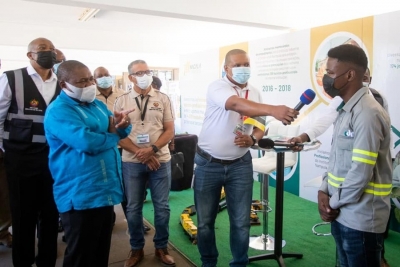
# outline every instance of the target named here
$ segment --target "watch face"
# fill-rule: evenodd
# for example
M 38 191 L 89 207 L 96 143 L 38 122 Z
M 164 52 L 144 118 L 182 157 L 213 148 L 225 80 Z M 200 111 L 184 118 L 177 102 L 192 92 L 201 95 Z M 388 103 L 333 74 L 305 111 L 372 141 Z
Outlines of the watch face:
M 152 148 L 155 153 L 158 152 L 159 149 L 154 145 L 152 145 Z

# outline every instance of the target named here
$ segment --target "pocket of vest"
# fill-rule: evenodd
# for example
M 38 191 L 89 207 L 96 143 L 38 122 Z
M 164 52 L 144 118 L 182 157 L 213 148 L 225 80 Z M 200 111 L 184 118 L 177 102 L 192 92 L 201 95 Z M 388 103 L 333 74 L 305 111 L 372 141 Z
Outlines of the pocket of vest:
M 31 143 L 33 135 L 32 130 L 33 120 L 21 119 L 19 119 L 13 118 L 10 123 L 9 136 L 9 140 L 11 141 L 23 143 Z

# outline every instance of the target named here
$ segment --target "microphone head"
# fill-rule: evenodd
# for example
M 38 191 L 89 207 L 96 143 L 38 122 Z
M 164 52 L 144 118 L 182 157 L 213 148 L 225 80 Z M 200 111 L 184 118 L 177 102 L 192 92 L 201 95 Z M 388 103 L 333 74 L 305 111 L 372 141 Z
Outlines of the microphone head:
M 274 141 L 268 138 L 263 138 L 258 141 L 258 146 L 261 148 L 272 149 L 274 146 Z
M 311 103 L 314 99 L 316 95 L 314 91 L 310 89 L 306 89 L 308 90 L 304 91 L 300 98 L 300 100 L 303 104 L 307 105 Z

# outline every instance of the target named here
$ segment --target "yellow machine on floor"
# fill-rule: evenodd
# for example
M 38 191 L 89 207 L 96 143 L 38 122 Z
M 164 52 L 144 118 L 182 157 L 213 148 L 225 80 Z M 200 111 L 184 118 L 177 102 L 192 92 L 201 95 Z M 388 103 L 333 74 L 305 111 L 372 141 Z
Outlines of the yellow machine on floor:
M 189 237 L 193 244 L 197 244 L 197 228 L 193 221 L 190 217 L 191 216 L 196 214 L 195 206 L 192 205 L 185 208 L 180 215 L 180 223 L 184 231 Z M 258 217 L 257 212 L 262 210 L 262 206 L 261 202 L 257 200 L 253 200 L 250 215 L 250 221 L 251 225 L 261 225 Z M 226 208 L 225 192 L 223 187 L 221 191 L 221 196 L 219 204 L 219 212 Z

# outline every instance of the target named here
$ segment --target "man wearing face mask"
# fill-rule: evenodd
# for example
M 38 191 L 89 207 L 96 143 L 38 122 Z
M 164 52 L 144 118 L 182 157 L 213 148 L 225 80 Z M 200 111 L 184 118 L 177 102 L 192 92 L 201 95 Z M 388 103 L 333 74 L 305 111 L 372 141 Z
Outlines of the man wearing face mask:
M 109 110 L 113 110 L 116 98 L 125 93 L 124 91 L 118 89 L 113 87 L 113 79 L 106 68 L 102 67 L 99 67 L 95 69 L 94 73 L 94 77 L 97 89 L 96 94 L 96 98 L 106 104 Z
M 54 100 L 61 90 L 57 83 L 57 79 L 52 70 L 56 57 L 55 48 L 51 41 L 44 38 L 38 38 L 29 43 L 27 56 L 30 61 L 29 67 L 6 72 L 0 77 L 0 149 L 4 150 L 4 164 L 8 181 L 13 231 L 13 246 L 12 257 L 14 266 L 32 266 L 36 261 L 36 266 L 55 266 L 57 253 L 58 213 L 54 200 L 52 187 L 53 180 L 48 167 L 48 157 L 49 149 L 44 132 L 43 120 L 48 105 Z M 38 228 L 38 252 L 35 260 L 35 238 L 36 224 Z
M 62 51 L 58 49 L 55 49 L 56 55 L 56 59 L 55 63 L 53 67 L 53 71 L 56 75 L 57 74 L 57 70 L 61 63 L 67 60 L 66 59 L 66 58 Z
M 367 68 L 368 60 L 365 53 L 362 49 L 352 45 L 342 45 L 329 50 L 326 73 L 323 78 L 324 91 L 332 97 L 339 95 L 343 101 L 337 108 L 339 115 L 335 123 L 333 139 L 328 170 L 324 175 L 322 184 L 318 193 L 318 206 L 321 217 L 324 221 L 331 222 L 331 232 L 335 239 L 341 266 L 381 266 L 381 252 L 383 244 L 383 238 L 390 212 L 390 196 L 392 184 L 392 173 L 390 151 L 390 119 L 387 113 L 377 101 L 368 95 L 368 88 L 363 86 L 363 76 Z
M 167 95 L 151 87 L 152 73 L 144 60 L 136 60 L 128 65 L 129 78 L 133 85 L 133 89 L 116 100 L 115 111 L 122 111 L 133 107 L 137 109 L 129 115 L 134 128 L 126 139 L 121 140 L 119 144 L 123 149 L 122 159 L 123 163 L 123 174 L 127 204 L 127 218 L 130 236 L 130 242 L 131 250 L 124 266 L 129 267 L 136 266 L 143 258 L 144 237 L 142 216 L 143 202 L 146 183 L 148 183 L 154 208 L 155 216 L 154 220 L 156 233 L 154 238 L 155 254 L 165 266 L 175 266 L 174 258 L 168 253 L 167 247 L 169 236 L 169 228 L 170 210 L 168 201 L 171 171 L 170 161 L 171 157 L 167 145 L 174 135 L 174 116 L 171 101 Z
M 126 92 L 113 87 L 113 80 L 107 69 L 103 67 L 97 67 L 94 72 L 94 77 L 97 89 L 96 92 L 96 98 L 108 106 L 106 107 L 111 111 L 113 111 L 114 107 L 115 100 L 120 96 Z M 126 214 L 126 202 L 124 199 L 121 204 L 124 214 Z M 148 226 L 144 225 L 145 232 L 149 231 L 150 229 Z M 120 152 L 122 150 L 119 145 L 118 147 Z
M 341 104 L 343 100 L 338 94 L 338 90 L 330 92 L 332 99 L 326 111 L 313 123 L 313 127 L 307 130 L 303 133 L 297 137 L 292 138 L 292 142 L 297 143 L 309 142 L 309 141 L 313 140 L 324 133 L 334 122 L 337 118 L 339 114 L 337 107 Z M 369 87 L 371 80 L 369 68 L 368 67 L 363 77 L 363 86 L 369 89 L 368 92 L 369 96 L 374 97 L 377 102 L 388 112 L 388 104 L 386 99 L 378 91 L 374 89 Z
M 44 122 L 46 136 L 50 147 L 49 162 L 50 169 L 54 179 L 54 196 L 64 227 L 67 246 L 64 256 L 63 266 L 67 267 L 80 266 L 108 266 L 108 261 L 112 228 L 113 206 L 121 203 L 123 192 L 122 181 L 121 160 L 116 146 L 119 140 L 126 137 L 132 128 L 128 115 L 132 110 L 127 109 L 123 112 L 116 112 L 112 114 L 103 103 L 95 98 L 96 92 L 96 87 L 93 76 L 87 67 L 79 61 L 71 60 L 63 63 L 58 70 L 58 77 L 59 83 L 63 90 L 54 102 L 47 109 Z
M 207 93 L 207 104 L 204 122 L 200 134 L 195 160 L 196 166 L 194 184 L 194 192 L 198 223 L 197 243 L 201 258 L 203 267 L 217 267 L 218 253 L 215 241 L 214 226 L 219 204 L 221 188 L 225 190 L 230 222 L 230 246 L 233 259 L 229 266 L 246 266 L 248 262 L 248 255 L 250 223 L 249 217 L 252 198 L 253 179 L 252 158 L 248 149 L 264 136 L 264 131 L 258 128 L 244 124 L 245 117 L 272 116 L 289 125 L 296 117 L 299 112 L 285 106 L 275 106 L 262 104 L 261 93 L 248 83 L 251 71 L 249 58 L 244 50 L 235 49 L 226 53 L 224 70 L 227 76 L 210 84 Z
M 343 102 L 342 98 L 338 95 L 339 91 L 337 90 L 335 91 L 331 90 L 329 94 L 333 97 L 326 111 L 313 123 L 313 127 L 307 130 L 300 135 L 291 139 L 291 142 L 295 143 L 299 143 L 308 142 L 316 138 L 324 133 L 335 121 L 339 117 L 339 113 L 338 106 Z M 368 67 L 363 77 L 363 87 L 368 88 L 368 95 L 372 97 L 388 112 L 388 104 L 386 98 L 380 93 L 375 89 L 371 88 L 370 85 L 372 78 Z M 383 243 L 383 248 L 381 258 L 381 267 L 389 267 L 389 265 L 384 257 L 385 251 Z M 300 151 L 303 147 L 297 147 L 293 150 Z M 388 233 L 388 224 L 385 233 L 385 239 Z M 394 147 L 391 143 L 391 151 Z M 395 152 L 390 151 L 392 156 Z M 329 86 L 328 84 L 324 85 L 328 88 Z M 326 77 L 324 82 L 327 82 Z

